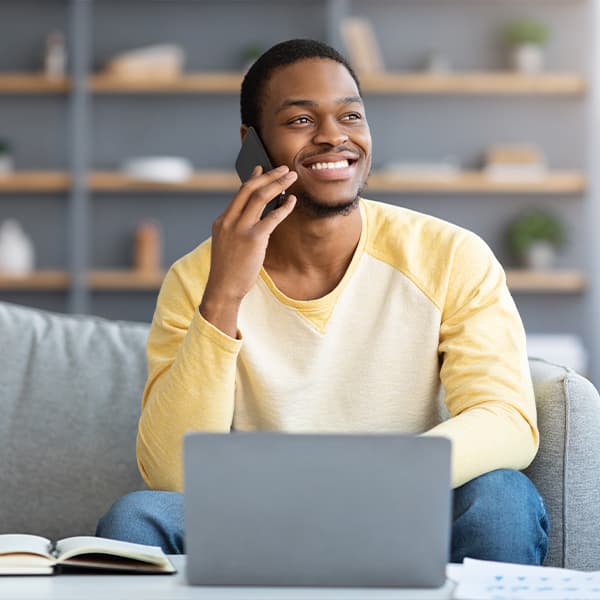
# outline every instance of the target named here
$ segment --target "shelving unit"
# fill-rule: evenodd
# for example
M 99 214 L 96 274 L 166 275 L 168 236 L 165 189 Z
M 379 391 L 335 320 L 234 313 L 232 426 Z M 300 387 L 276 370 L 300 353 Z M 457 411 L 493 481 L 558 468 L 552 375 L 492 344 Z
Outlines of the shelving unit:
M 586 220 L 582 204 L 595 182 L 582 153 L 572 151 L 588 130 L 585 104 L 593 87 L 584 64 L 586 41 L 581 13 L 590 0 L 527 0 L 523 3 L 464 2 L 372 2 L 368 0 L 310 0 L 320 19 L 305 18 L 301 7 L 272 0 L 260 0 L 270 8 L 257 20 L 253 1 L 236 3 L 237 20 L 226 31 L 219 29 L 231 13 L 227 0 L 196 2 L 121 0 L 56 0 L 50 9 L 42 0 L 22 0 L 32 5 L 30 26 L 46 32 L 47 12 L 37 20 L 35 6 L 49 12 L 64 10 L 71 71 L 63 81 L 48 80 L 27 59 L 34 39 L 0 63 L 0 100 L 7 122 L 13 111 L 26 119 L 26 108 L 47 110 L 47 120 L 30 133 L 44 143 L 45 128 L 63 130 L 67 160 L 28 160 L 37 153 L 27 147 L 15 173 L 0 177 L 0 202 L 27 219 L 38 214 L 55 224 L 51 217 L 61 210 L 68 247 L 44 263 L 49 268 L 22 279 L 0 276 L 0 289 L 12 299 L 30 290 L 29 300 L 53 291 L 66 298 L 65 309 L 148 320 L 163 273 L 141 274 L 130 269 L 130 234 L 138 219 L 150 217 L 165 225 L 165 266 L 209 235 L 211 223 L 240 185 L 231 167 L 238 144 L 239 109 L 237 101 L 243 74 L 232 49 L 262 38 L 266 46 L 288 37 L 316 37 L 340 46 L 338 21 L 346 14 L 360 14 L 372 20 L 386 60 L 386 72 L 360 76 L 373 136 L 376 162 L 364 195 L 439 216 L 480 233 L 507 266 L 499 230 L 525 206 L 546 206 L 570 218 L 572 251 L 561 259 L 561 270 L 549 273 L 507 268 L 508 282 L 526 322 L 531 315 L 537 332 L 558 325 L 583 335 L 594 330 L 581 323 L 595 275 L 584 270 L 587 249 L 576 228 Z M 498 61 L 492 25 L 521 11 L 549 18 L 556 50 L 549 49 L 548 69 L 537 76 L 511 73 Z M 180 43 L 189 55 L 184 75 L 170 80 L 120 79 L 102 73 L 103 66 L 117 51 L 166 41 Z M 550 171 L 538 180 L 493 181 L 480 170 L 481 155 L 490 144 L 535 142 L 548 154 Z M 135 180 L 116 170 L 127 157 L 164 154 L 188 156 L 197 169 L 186 183 L 168 184 Z M 382 170 L 386 163 L 435 163 L 456 152 L 463 170 L 452 176 Z M 452 71 L 444 75 L 417 72 L 417 63 L 427 50 L 428 38 L 452 57 Z M 23 13 L 11 0 L 4 8 L 0 32 L 20 43 L 11 27 Z M 117 12 L 123 27 L 113 27 Z M 580 16 L 571 19 L 564 7 Z

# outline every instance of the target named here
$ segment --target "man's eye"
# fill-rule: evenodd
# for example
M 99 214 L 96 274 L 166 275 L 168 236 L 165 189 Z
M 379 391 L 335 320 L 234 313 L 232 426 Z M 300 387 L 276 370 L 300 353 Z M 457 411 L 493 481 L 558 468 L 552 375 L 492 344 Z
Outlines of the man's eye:
M 349 114 L 343 116 L 345 117 L 342 117 L 346 120 L 358 120 L 362 119 L 362 115 L 359 113 L 351 113 Z
M 298 117 L 288 122 L 291 124 L 306 124 L 310 122 L 308 118 L 309 117 Z

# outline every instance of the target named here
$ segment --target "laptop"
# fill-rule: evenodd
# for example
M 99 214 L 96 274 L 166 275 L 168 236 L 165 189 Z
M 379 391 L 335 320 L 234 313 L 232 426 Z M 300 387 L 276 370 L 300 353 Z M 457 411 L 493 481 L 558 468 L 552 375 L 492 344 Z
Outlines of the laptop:
M 228 434 L 210 433 L 187 433 L 184 442 L 184 512 L 188 583 L 195 585 L 379 587 L 439 587 L 445 583 L 445 566 L 449 559 L 451 510 L 450 442 L 447 438 L 396 434 L 331 434 L 237 433 Z

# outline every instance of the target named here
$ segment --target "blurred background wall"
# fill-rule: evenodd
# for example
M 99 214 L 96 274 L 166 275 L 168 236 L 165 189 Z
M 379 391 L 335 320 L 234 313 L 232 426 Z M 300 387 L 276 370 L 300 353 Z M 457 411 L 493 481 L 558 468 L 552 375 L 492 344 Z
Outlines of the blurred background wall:
M 364 196 L 432 214 L 475 231 L 485 239 L 508 271 L 511 288 L 529 335 L 532 353 L 566 363 L 600 381 L 599 248 L 597 226 L 600 210 L 595 181 L 598 61 L 594 42 L 597 7 L 592 0 L 302 0 L 1 0 L 0 5 L 0 299 L 65 312 L 81 312 L 122 319 L 151 320 L 163 269 L 209 236 L 212 221 L 222 212 L 238 185 L 232 168 L 239 146 L 239 85 L 242 71 L 258 52 L 291 37 L 310 37 L 330 42 L 357 61 L 359 54 L 372 61 L 361 74 L 374 144 L 374 175 Z M 507 241 L 513 222 L 534 209 L 562 232 L 563 242 L 551 264 L 528 268 Z M 515 67 L 508 42 L 521 35 L 542 46 L 543 65 Z M 132 171 L 132 157 L 179 157 L 179 163 L 166 165 L 161 182 Z M 20 248 L 33 246 L 33 261 L 21 271 L 11 263 L 10 242 L 15 219 L 22 230 Z M 374 37 L 377 52 L 368 49 L 369 33 Z M 500 177 L 488 176 L 500 162 Z M 125 54 L 146 47 L 145 54 Z

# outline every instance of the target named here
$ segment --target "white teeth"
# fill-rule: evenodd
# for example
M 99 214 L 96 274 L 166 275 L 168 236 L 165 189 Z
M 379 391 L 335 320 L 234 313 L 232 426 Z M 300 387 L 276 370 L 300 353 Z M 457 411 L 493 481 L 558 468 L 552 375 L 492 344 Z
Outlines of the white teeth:
M 330 169 L 345 168 L 349 166 L 348 160 L 342 160 L 335 162 L 321 162 L 315 163 L 311 165 L 311 169 L 315 170 Z

